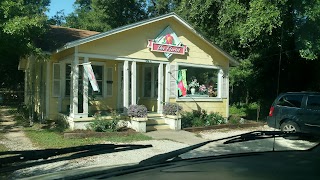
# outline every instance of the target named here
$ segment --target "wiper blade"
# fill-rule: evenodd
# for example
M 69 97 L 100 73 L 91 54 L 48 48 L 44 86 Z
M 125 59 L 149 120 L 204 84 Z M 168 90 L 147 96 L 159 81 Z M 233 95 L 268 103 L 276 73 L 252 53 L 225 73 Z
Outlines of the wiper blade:
M 238 135 L 238 137 L 234 137 L 223 143 L 226 144 L 241 142 L 250 141 L 254 140 L 271 138 L 282 137 L 298 137 L 303 139 L 306 138 L 312 137 L 312 134 L 299 132 L 281 131 L 253 131 L 251 132 Z
M 207 144 L 228 139 L 228 141 L 224 142 L 224 144 L 228 144 L 247 141 L 262 139 L 278 137 L 289 137 L 296 136 L 307 137 L 311 137 L 311 135 L 307 133 L 293 132 L 272 131 L 252 131 L 252 132 L 231 136 L 223 138 L 212 140 L 207 141 L 193 145 L 173 151 L 166 153 L 160 154 L 144 160 L 139 163 L 139 164 L 144 165 L 150 165 L 152 164 L 165 162 L 170 159 L 176 158 L 180 155 L 201 147 Z
M 142 145 L 126 144 L 122 145 L 108 144 L 97 144 L 95 145 L 89 145 L 73 147 L 57 149 L 34 150 L 22 151 L 12 151 L 0 152 L 0 169 L 0 173 L 11 172 L 16 170 L 30 167 L 38 165 L 46 164 L 66 160 L 70 160 L 74 159 L 102 154 L 117 152 L 145 148 L 152 147 L 152 145 Z M 63 157 L 56 158 L 47 160 L 49 157 L 58 156 L 59 154 Z M 61 155 L 71 154 L 69 153 L 73 153 L 68 156 L 63 156 Z M 42 161 L 34 161 L 34 160 L 38 160 L 43 159 Z M 2 158 L 1 156 L 6 156 Z M 33 161 L 33 162 L 28 162 L 28 161 Z

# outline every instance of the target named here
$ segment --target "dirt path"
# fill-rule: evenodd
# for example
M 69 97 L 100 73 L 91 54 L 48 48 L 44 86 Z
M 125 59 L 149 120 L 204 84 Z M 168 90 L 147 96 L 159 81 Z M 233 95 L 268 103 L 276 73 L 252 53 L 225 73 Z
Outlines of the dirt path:
M 0 144 L 4 145 L 6 147 L 10 150 L 29 150 L 36 149 L 32 144 L 32 142 L 26 137 L 24 132 L 22 131 L 22 127 L 17 126 L 15 121 L 14 120 L 14 115 L 9 112 L 11 108 L 3 106 L 0 106 L 0 133 L 2 138 L 0 138 Z

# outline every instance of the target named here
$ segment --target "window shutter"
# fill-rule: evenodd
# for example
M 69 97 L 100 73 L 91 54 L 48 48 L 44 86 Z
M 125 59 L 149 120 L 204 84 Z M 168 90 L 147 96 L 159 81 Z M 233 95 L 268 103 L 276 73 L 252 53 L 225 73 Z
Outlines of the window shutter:
M 177 65 L 175 64 L 171 64 L 170 67 L 170 75 L 169 73 L 170 77 L 170 98 L 176 98 L 177 96 L 177 82 L 176 84 L 177 78 Z
M 222 79 L 222 98 L 228 98 L 229 86 L 229 79 L 228 75 L 224 70 L 224 73 Z
M 108 67 L 107 70 L 107 76 L 106 78 L 107 84 L 106 88 L 107 86 L 106 90 L 107 92 L 107 96 L 112 96 L 113 92 L 113 69 L 112 67 Z
M 60 75 L 60 64 L 56 63 L 54 63 L 53 66 L 53 96 L 56 97 L 60 97 L 61 94 L 60 91 L 61 78 Z

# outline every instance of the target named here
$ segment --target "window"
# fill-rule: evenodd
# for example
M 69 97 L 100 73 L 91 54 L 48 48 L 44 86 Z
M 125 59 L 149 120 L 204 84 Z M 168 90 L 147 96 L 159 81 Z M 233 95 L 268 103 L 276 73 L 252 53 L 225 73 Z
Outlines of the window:
M 218 93 L 218 76 L 219 70 L 217 69 L 208 68 L 196 67 L 186 66 L 180 65 L 179 68 L 177 77 L 178 87 L 178 97 L 217 97 Z
M 92 65 L 92 68 L 95 75 L 96 80 L 98 84 L 100 91 L 101 92 L 94 91 L 93 92 L 92 87 L 89 81 L 89 95 L 101 96 L 103 95 L 102 91 L 103 93 L 103 66 L 96 65 Z
M 92 65 L 92 68 L 94 72 L 95 76 L 96 79 L 99 86 L 100 92 L 98 92 L 92 91 L 92 87 L 89 81 L 88 84 L 88 93 L 89 95 L 102 96 L 103 88 L 103 66 L 96 65 Z M 71 64 L 66 64 L 66 72 L 65 77 L 66 75 L 66 82 L 65 80 L 66 87 L 65 94 L 66 96 L 70 96 L 71 80 Z M 82 93 L 83 85 L 82 87 L 83 77 L 83 66 L 79 66 L 79 79 L 78 77 L 79 83 L 79 93 Z
M 307 104 L 307 108 L 310 109 L 316 110 L 320 110 L 320 96 L 309 96 L 308 99 Z
M 109 67 L 107 69 L 107 85 L 106 90 L 107 96 L 112 96 L 113 92 L 113 68 Z
M 303 98 L 303 95 L 287 95 L 283 96 L 278 102 L 277 105 L 282 106 L 292 107 L 296 107 L 300 108 L 301 107 L 301 103 Z
M 150 67 L 144 67 L 144 97 L 151 97 L 152 83 L 152 69 L 154 68 Z
M 60 95 L 60 64 L 54 63 L 53 66 L 53 96 L 55 97 L 59 97 Z

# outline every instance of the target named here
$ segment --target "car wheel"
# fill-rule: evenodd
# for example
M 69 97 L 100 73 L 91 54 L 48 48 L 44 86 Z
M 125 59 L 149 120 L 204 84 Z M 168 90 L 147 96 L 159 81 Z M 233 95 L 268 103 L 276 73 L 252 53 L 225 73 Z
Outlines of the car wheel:
M 288 121 L 281 124 L 281 131 L 294 132 L 298 132 L 300 131 L 300 127 L 295 123 L 290 121 Z

